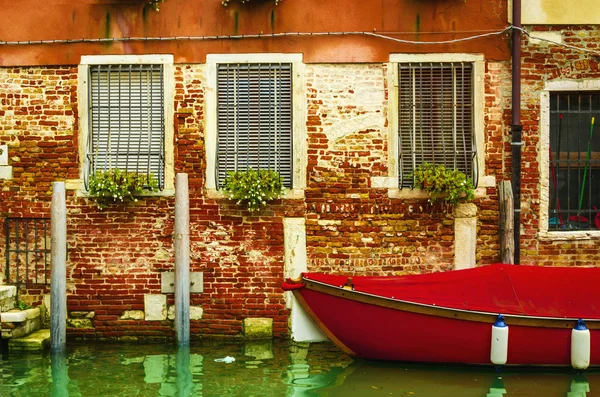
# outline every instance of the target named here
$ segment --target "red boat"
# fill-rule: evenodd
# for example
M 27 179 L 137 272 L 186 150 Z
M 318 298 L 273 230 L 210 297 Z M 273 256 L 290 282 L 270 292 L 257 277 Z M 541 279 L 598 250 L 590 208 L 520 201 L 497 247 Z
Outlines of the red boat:
M 290 290 L 313 321 L 336 345 L 349 355 L 368 359 L 438 363 L 571 366 L 580 369 L 600 364 L 600 268 L 519 266 L 498 264 L 463 270 L 418 275 L 396 276 L 351 276 L 305 273 L 297 280 L 289 280 L 282 285 L 285 290 Z

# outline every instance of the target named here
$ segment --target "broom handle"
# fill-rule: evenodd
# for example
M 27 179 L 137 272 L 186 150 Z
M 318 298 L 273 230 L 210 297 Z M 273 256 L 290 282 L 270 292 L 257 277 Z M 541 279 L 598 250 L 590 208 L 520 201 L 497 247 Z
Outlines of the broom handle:
M 596 117 L 592 117 L 591 121 L 590 134 L 587 151 L 586 158 L 586 163 L 584 168 L 583 181 L 580 194 L 579 207 L 578 215 L 580 215 L 582 207 L 583 196 L 585 187 L 587 171 L 588 168 L 591 149 L 591 145 L 593 133 L 595 118 Z

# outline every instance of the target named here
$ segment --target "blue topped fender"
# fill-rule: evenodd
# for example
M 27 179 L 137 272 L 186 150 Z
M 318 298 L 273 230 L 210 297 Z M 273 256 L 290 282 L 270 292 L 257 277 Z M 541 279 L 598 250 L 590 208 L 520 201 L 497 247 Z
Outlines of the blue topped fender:
M 494 324 L 494 326 L 502 328 L 505 327 L 507 327 L 507 325 L 505 322 L 505 317 L 502 315 L 500 313 L 497 317 L 496 321 Z
M 583 319 L 579 319 L 577 322 L 576 326 L 574 328 L 575 330 L 582 331 L 587 330 L 587 328 Z

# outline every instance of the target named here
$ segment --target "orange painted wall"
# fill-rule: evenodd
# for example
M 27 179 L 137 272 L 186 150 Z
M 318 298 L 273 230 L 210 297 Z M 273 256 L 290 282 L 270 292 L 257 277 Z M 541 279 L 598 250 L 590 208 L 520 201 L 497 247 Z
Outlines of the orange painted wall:
M 441 45 L 411 45 L 363 35 L 197 40 L 182 39 L 165 41 L 134 41 L 107 43 L 27 44 L 10 45 L 5 42 L 121 38 L 128 37 L 225 36 L 245 34 L 351 32 L 374 32 L 388 34 L 400 39 L 423 41 L 452 40 L 487 32 L 502 30 L 507 26 L 507 1 L 467 0 L 377 0 L 354 1 L 340 0 L 283 0 L 276 6 L 271 0 L 255 0 L 248 4 L 240 4 L 235 0 L 227 7 L 222 6 L 220 0 L 167 0 L 158 12 L 145 5 L 144 0 L 106 1 L 47 0 L 43 2 L 27 0 L 15 2 L 4 2 L 0 8 L 0 66 L 33 65 L 77 65 L 82 54 L 100 54 L 173 53 L 176 63 L 203 63 L 207 53 L 289 52 L 302 53 L 306 63 L 359 62 L 380 62 L 389 60 L 389 53 L 408 52 L 455 52 L 484 53 L 487 60 L 508 60 L 510 55 L 508 36 L 504 34 L 465 42 Z

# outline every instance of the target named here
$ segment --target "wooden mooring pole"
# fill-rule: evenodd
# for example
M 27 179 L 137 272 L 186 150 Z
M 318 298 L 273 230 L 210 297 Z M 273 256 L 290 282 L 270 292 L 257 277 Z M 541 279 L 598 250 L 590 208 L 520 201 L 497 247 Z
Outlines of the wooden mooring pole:
M 66 343 L 66 313 L 67 309 L 66 298 L 66 211 L 65 188 L 64 182 L 53 182 L 51 209 L 51 316 L 50 320 L 51 342 L 51 350 L 54 352 L 64 351 Z
M 514 253 L 515 255 L 514 225 L 513 196 L 511 182 L 509 181 L 501 181 L 499 185 L 499 191 L 500 233 L 500 250 L 501 262 L 507 264 L 514 264 L 515 262 Z
M 189 270 L 190 258 L 189 225 L 189 206 L 188 175 L 184 173 L 177 173 L 176 178 L 174 240 L 175 268 L 175 325 L 177 342 L 179 346 L 188 345 L 190 337 L 190 277 Z

